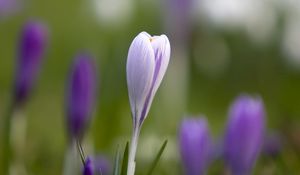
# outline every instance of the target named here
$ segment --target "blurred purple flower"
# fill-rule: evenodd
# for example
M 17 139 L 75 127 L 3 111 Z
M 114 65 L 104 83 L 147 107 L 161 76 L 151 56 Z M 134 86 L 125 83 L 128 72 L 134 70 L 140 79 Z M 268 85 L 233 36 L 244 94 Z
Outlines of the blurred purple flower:
M 102 156 L 97 156 L 95 157 L 89 157 L 86 159 L 86 163 L 85 163 L 83 171 L 83 175 L 109 175 L 111 172 L 111 165 L 109 161 L 106 158 Z
M 212 142 L 207 122 L 205 118 L 187 118 L 183 120 L 179 133 L 179 144 L 182 161 L 184 166 L 185 174 L 190 175 L 202 175 L 206 173 L 209 164 L 211 160 L 211 150 Z
M 264 139 L 263 148 L 263 153 L 268 156 L 275 156 L 279 154 L 281 152 L 283 144 L 281 135 L 277 134 L 279 133 L 272 133 L 266 134 Z
M 83 170 L 83 175 L 94 175 L 94 169 L 93 165 L 92 160 L 88 157 L 85 162 L 85 164 Z
M 18 10 L 20 5 L 18 1 L 16 0 L 0 0 L 0 20 L 3 17 L 7 16 L 14 13 L 14 12 Z
M 129 152 L 128 169 L 127 175 L 133 175 L 135 168 L 135 157 L 138 139 L 139 134 L 141 126 L 147 115 L 156 92 L 159 87 L 162 80 L 167 69 L 170 57 L 170 44 L 168 39 L 166 35 L 155 36 L 151 36 L 145 32 L 141 32 L 133 41 L 130 46 L 127 59 L 127 65 L 126 69 L 127 75 L 127 83 L 130 103 L 134 128 Z
M 85 54 L 79 54 L 76 58 L 74 64 L 72 68 L 69 82 L 67 92 L 67 122 L 70 136 L 73 138 L 80 139 L 89 121 L 92 110 L 94 104 L 96 92 L 96 72 L 93 61 L 89 55 Z
M 194 1 L 195 0 L 167 0 L 166 3 L 166 9 L 168 10 L 164 10 L 166 13 L 166 22 L 168 30 L 172 32 L 172 38 L 176 38 L 174 39 L 180 43 L 175 43 L 177 44 L 187 44 L 189 37 L 190 37 L 192 21 L 192 15 L 191 13 Z
M 42 59 L 46 48 L 47 40 L 47 33 L 48 35 L 47 29 L 44 25 L 38 22 L 29 22 L 25 24 L 22 30 L 19 46 L 19 54 L 17 58 L 17 64 L 15 76 L 15 84 L 14 88 L 15 102 L 20 103 L 24 102 L 27 98 L 37 77 Z
M 252 169 L 259 154 L 260 153 L 263 141 L 265 126 L 265 114 L 263 102 L 260 98 L 251 98 L 250 96 L 242 95 L 236 99 L 231 108 L 229 114 L 229 119 L 225 136 L 224 151 L 225 160 L 234 175 L 239 175 L 250 174 Z

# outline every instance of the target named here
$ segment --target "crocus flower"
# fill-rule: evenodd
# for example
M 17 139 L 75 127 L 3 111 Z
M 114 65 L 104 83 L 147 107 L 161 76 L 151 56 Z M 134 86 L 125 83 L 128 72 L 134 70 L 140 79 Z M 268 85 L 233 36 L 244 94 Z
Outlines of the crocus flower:
M 87 158 L 85 162 L 85 164 L 83 170 L 83 175 L 94 175 L 94 168 L 92 162 L 93 161 L 89 158 Z
M 101 156 L 97 156 L 93 157 L 88 157 L 86 160 L 83 170 L 83 175 L 106 175 L 110 174 L 111 170 L 111 167 L 110 163 L 105 157 Z
M 17 66 L 15 75 L 14 96 L 16 103 L 20 103 L 24 102 L 27 98 L 37 77 L 39 70 L 44 54 L 47 42 L 47 31 L 46 27 L 42 24 L 38 22 L 27 22 L 23 28 L 19 44 L 19 53 L 17 59 Z
M 140 128 L 148 113 L 153 99 L 157 90 L 160 85 L 165 73 L 168 66 L 169 61 L 170 57 L 170 44 L 168 39 L 165 35 L 155 36 L 150 36 L 147 32 L 142 32 L 137 36 L 136 36 L 131 45 L 128 54 L 126 72 L 127 70 L 127 83 L 130 102 L 133 121 L 133 126 L 134 126 L 132 139 L 129 152 L 128 175 L 134 174 L 135 165 L 134 160 Z
M 69 135 L 73 138 L 80 139 L 90 119 L 90 115 L 92 111 L 96 93 L 96 74 L 94 64 L 90 56 L 86 54 L 79 54 L 76 58 L 74 64 L 72 68 L 69 82 L 67 92 L 67 122 L 69 131 Z
M 206 173 L 207 168 L 210 161 L 212 143 L 208 126 L 207 122 L 205 118 L 187 118 L 182 121 L 179 133 L 179 144 L 182 161 L 186 175 L 202 175 Z
M 229 114 L 229 119 L 225 136 L 224 151 L 225 160 L 234 175 L 245 175 L 250 174 L 252 169 L 259 154 L 262 146 L 264 134 L 264 122 L 265 115 L 264 106 L 261 98 L 253 98 L 249 96 L 243 95 L 238 97 L 231 107 Z

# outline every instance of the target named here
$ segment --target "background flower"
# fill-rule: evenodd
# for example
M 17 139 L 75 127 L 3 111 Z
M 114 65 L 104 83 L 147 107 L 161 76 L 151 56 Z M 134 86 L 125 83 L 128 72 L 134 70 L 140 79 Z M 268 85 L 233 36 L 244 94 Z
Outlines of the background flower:
M 186 175 L 204 175 L 206 172 L 209 164 L 211 160 L 211 154 L 212 142 L 210 137 L 210 133 L 207 122 L 205 118 L 186 118 L 182 121 L 179 133 L 179 144 L 181 156 L 182 161 Z
M 226 164 L 229 166 L 234 175 L 246 174 L 250 174 L 258 156 L 259 156 L 262 147 L 264 135 L 265 121 L 264 123 L 265 114 L 263 102 L 260 98 L 253 98 L 249 96 L 243 95 L 236 99 L 230 109 L 229 116 L 225 138 L 224 150 Z
M 21 103 L 25 101 L 31 91 L 36 79 L 38 75 L 42 60 L 44 58 L 44 54 L 46 49 L 47 39 L 47 29 L 44 25 L 39 22 L 27 22 L 24 26 L 22 30 L 19 43 L 19 47 L 17 59 L 17 64 L 15 76 L 14 94 L 16 103 Z
M 75 58 L 75 62 L 72 68 L 69 82 L 67 92 L 67 122 L 69 130 L 69 135 L 73 138 L 81 139 L 81 137 L 90 120 L 95 100 L 96 90 L 96 74 L 94 64 L 90 56 L 86 54 L 80 54 Z

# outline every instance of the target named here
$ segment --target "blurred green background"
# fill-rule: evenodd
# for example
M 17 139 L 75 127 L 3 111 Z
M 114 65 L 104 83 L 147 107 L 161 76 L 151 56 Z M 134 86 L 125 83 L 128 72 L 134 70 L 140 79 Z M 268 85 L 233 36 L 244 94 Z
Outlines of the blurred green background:
M 2 117 L 8 104 L 11 93 L 19 35 L 23 24 L 30 20 L 39 20 L 48 25 L 50 36 L 46 57 L 37 82 L 31 97 L 23 110 L 27 123 L 27 131 L 25 135 L 25 146 L 21 149 L 27 175 L 41 174 L 46 175 L 61 174 L 67 143 L 65 121 L 65 90 L 69 68 L 75 55 L 82 51 L 90 52 L 97 62 L 99 77 L 99 88 L 96 108 L 83 146 L 87 154 L 97 153 L 105 155 L 112 160 L 118 144 L 123 148 L 130 137 L 132 126 L 126 82 L 126 61 L 128 48 L 133 38 L 142 31 L 157 35 L 164 33 L 169 37 L 172 50 L 169 68 L 154 101 L 148 117 L 144 124 L 140 138 L 137 159 L 137 173 L 142 174 L 154 157 L 164 139 L 170 140 L 155 174 L 180 174 L 181 169 L 177 145 L 177 133 L 179 124 L 184 116 L 196 116 L 205 115 L 209 122 L 214 138 L 222 137 L 226 123 L 228 107 L 238 94 L 245 93 L 261 96 L 265 103 L 267 114 L 267 126 L 270 131 L 276 131 L 282 135 L 284 144 L 282 156 L 274 161 L 262 158 L 257 163 L 255 174 L 279 174 L 278 163 L 283 160 L 282 166 L 288 174 L 297 174 L 300 170 L 300 92 L 300 12 L 300 3 L 296 1 L 272 0 L 248 0 L 244 1 L 234 0 L 184 0 L 140 0 L 22 0 L 16 1 L 17 7 L 12 12 L 1 14 L 0 19 L 0 113 Z M 219 161 L 210 167 L 211 174 L 222 174 L 222 165 Z

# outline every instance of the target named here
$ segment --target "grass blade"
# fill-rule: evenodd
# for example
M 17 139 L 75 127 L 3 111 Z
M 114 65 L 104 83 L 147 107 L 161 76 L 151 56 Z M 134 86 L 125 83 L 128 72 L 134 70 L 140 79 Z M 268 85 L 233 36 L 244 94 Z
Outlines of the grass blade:
M 125 151 L 124 151 L 122 164 L 121 175 L 126 175 L 127 173 L 128 160 L 129 148 L 129 143 L 127 142 L 126 144 Z
M 120 173 L 120 149 L 118 145 L 116 153 L 114 160 L 114 162 L 113 175 L 119 175 Z
M 168 140 L 165 140 L 156 156 L 154 160 L 151 164 L 149 171 L 148 171 L 147 175 L 151 175 L 157 164 L 160 159 L 161 156 L 167 144 Z

